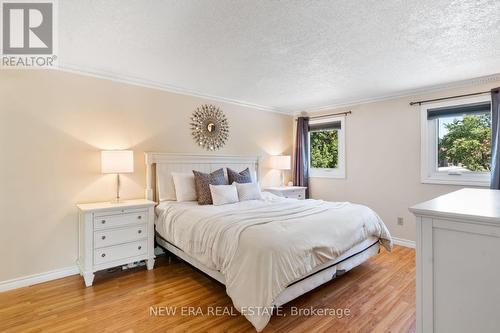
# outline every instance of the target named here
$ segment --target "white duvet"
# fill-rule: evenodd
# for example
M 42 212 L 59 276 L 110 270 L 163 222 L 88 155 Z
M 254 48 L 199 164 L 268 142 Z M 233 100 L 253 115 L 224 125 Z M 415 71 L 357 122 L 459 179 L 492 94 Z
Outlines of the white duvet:
M 274 300 L 289 284 L 308 274 L 317 266 L 327 261 L 334 260 L 348 250 L 370 237 L 378 237 L 384 247 L 389 251 L 392 247 L 392 241 L 388 230 L 376 213 L 368 207 L 345 202 L 335 203 L 316 200 L 304 200 L 284 199 L 265 192 L 263 200 L 252 200 L 221 206 L 200 206 L 193 202 L 188 203 L 162 202 L 158 208 L 157 230 L 164 238 L 208 267 L 221 272 L 226 280 L 226 292 L 231 298 L 236 309 L 243 313 L 259 332 L 269 323 Z

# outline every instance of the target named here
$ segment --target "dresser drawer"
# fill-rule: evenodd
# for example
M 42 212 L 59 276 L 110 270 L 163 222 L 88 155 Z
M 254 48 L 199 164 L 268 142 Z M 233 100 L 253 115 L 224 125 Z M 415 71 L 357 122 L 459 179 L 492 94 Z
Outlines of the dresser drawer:
M 118 244 L 135 241 L 142 239 L 147 237 L 147 224 L 142 224 L 140 225 L 118 229 L 106 229 L 94 232 L 94 248 L 99 248 Z
M 306 188 L 304 187 L 300 188 L 290 187 L 278 188 L 280 187 L 276 187 L 272 188 L 265 188 L 264 190 L 266 191 L 274 194 L 281 197 L 288 198 L 303 200 L 305 199 L 305 192 Z
M 287 191 L 283 193 L 284 197 L 286 198 L 303 199 L 304 199 L 304 191 L 300 190 L 290 190 L 292 191 Z
M 136 212 L 119 214 L 115 215 L 111 215 L 97 216 L 94 219 L 94 229 L 97 230 L 123 226 L 134 224 L 143 223 L 147 220 L 147 211 L 138 211 Z
M 97 265 L 122 259 L 147 254 L 147 239 L 139 241 L 125 244 L 102 248 L 94 250 L 94 265 Z

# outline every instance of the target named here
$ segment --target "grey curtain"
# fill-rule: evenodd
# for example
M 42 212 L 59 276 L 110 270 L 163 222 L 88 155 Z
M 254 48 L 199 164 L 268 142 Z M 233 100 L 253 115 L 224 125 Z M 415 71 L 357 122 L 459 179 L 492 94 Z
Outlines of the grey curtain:
M 492 103 L 492 138 L 491 142 L 492 146 L 492 164 L 491 185 L 491 189 L 500 189 L 500 87 L 494 89 L 491 91 Z
M 295 153 L 293 173 L 293 182 L 295 186 L 302 186 L 309 187 L 309 156 L 309 143 L 308 139 L 309 125 L 309 117 L 299 117 L 297 120 L 297 129 L 296 136 Z M 306 198 L 310 197 L 309 196 L 309 188 L 306 191 Z

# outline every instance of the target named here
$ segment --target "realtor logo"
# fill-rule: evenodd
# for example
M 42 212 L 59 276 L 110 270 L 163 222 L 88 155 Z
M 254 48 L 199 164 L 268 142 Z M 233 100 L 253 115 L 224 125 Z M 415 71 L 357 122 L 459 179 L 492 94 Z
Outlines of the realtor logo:
M 52 66 L 57 57 L 54 54 L 54 39 L 55 25 L 54 0 L 23 2 L 16 0 L 4 0 L 2 4 L 2 67 L 43 67 Z M 39 55 L 37 56 L 28 56 L 30 55 Z
M 3 54 L 52 54 L 53 48 L 53 3 L 3 3 Z

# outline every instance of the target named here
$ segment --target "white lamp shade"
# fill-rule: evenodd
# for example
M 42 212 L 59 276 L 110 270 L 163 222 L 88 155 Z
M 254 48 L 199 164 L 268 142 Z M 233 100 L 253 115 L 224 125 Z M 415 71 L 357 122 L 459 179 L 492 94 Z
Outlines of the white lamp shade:
M 114 151 L 101 151 L 101 171 L 103 174 L 114 173 L 130 173 L 134 172 L 134 164 L 133 151 L 127 150 L 118 150 Z
M 291 157 L 289 156 L 285 156 L 282 155 L 278 156 L 271 156 L 271 166 L 273 169 L 284 170 L 290 170 L 291 168 Z

